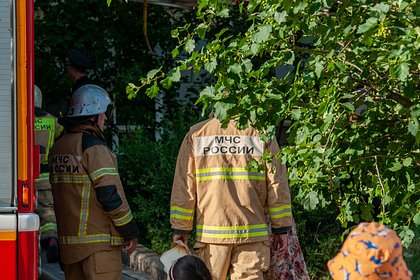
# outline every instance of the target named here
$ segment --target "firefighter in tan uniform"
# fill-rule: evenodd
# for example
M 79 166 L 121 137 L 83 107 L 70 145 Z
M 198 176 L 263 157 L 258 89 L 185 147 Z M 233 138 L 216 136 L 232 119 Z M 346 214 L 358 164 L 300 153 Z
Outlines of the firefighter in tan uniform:
M 62 126 L 59 125 L 56 117 L 46 112 L 42 108 L 42 92 L 35 84 L 34 92 L 35 98 L 35 145 L 39 145 L 40 149 L 40 177 L 35 179 L 35 184 L 38 196 L 38 205 L 36 211 L 40 217 L 40 241 L 42 248 L 46 249 L 46 257 L 48 262 L 58 262 L 58 256 L 57 228 L 53 205 L 53 199 L 51 191 L 51 186 L 49 182 L 48 161 L 48 157 L 49 151 L 54 143 L 55 139 L 59 136 L 62 131 Z
M 102 132 L 106 118 L 105 112 L 111 101 L 106 91 L 92 83 L 81 87 L 73 94 L 67 116 L 59 120 L 66 127 L 66 133 L 52 146 L 49 156 L 50 180 L 52 187 L 59 236 L 61 261 L 64 265 L 65 279 L 85 279 L 96 280 L 121 279 L 122 272 L 121 255 L 121 247 L 126 246 L 125 251 L 128 255 L 135 250 L 139 231 L 127 202 L 117 168 L 116 158 L 113 152 L 106 146 Z
M 266 150 L 274 156 L 280 151 L 277 141 L 273 139 L 266 143 L 261 140 L 256 130 L 252 128 L 241 130 L 236 127 L 233 121 L 223 129 L 218 119 L 211 118 L 193 126 L 183 140 L 178 156 L 171 197 L 171 224 L 174 241 L 180 240 L 186 243 L 193 226 L 193 219 L 196 214 L 196 242 L 193 247 L 209 268 L 215 280 L 224 280 L 229 272 L 231 280 L 242 279 L 263 279 L 263 273 L 269 268 L 270 254 L 269 234 L 271 230 L 275 235 L 274 245 L 283 247 L 287 245 L 286 233 L 292 223 L 290 192 L 287 181 L 286 168 L 279 160 L 273 158 L 272 162 L 262 160 L 263 154 Z M 263 170 L 251 170 L 247 167 L 253 159 L 263 165 Z M 271 227 L 267 223 L 267 210 L 269 214 Z

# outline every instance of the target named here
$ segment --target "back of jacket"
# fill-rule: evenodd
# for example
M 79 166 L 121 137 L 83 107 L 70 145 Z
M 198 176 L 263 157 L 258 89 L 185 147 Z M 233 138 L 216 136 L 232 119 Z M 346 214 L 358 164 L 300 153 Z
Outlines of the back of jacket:
M 136 239 L 139 232 L 126 199 L 118 173 L 115 155 L 111 151 L 98 136 L 99 132 L 92 128 L 81 126 L 71 130 L 59 139 L 52 148 L 49 155 L 50 180 L 52 187 L 59 236 L 61 261 L 65 264 L 77 262 L 96 252 L 109 249 L 113 246 L 122 246 L 125 240 Z
M 192 228 L 194 214 L 196 211 L 196 228 L 197 240 L 208 243 L 244 243 L 268 240 L 269 230 L 265 213 L 270 212 L 271 229 L 279 229 L 290 226 L 292 217 L 291 210 L 290 194 L 286 174 L 286 168 L 279 160 L 275 159 L 271 162 L 262 162 L 264 151 L 270 152 L 274 157 L 280 149 L 275 139 L 265 144 L 260 138 L 257 131 L 251 127 L 240 131 L 231 121 L 225 130 L 217 119 L 212 118 L 192 127 L 184 139 L 178 157 L 171 198 L 171 223 L 174 233 L 188 233 Z M 249 164 L 253 159 L 263 165 L 263 171 L 249 169 Z
M 55 140 L 61 132 L 62 128 L 58 123 L 56 118 L 52 115 L 42 110 L 41 108 L 35 107 L 35 118 L 34 125 L 35 135 L 34 139 L 35 145 L 40 145 L 40 177 L 35 180 L 37 189 L 50 189 L 48 170 L 48 154 Z

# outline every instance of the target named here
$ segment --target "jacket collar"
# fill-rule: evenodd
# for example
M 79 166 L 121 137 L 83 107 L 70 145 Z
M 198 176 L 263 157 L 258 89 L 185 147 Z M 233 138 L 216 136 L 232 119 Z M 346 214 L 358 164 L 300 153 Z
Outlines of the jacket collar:
M 77 125 L 73 125 L 67 128 L 67 133 L 74 133 L 83 132 L 91 134 L 97 137 L 101 140 L 105 142 L 105 138 L 102 132 L 99 128 L 99 127 L 89 124 L 79 124 Z

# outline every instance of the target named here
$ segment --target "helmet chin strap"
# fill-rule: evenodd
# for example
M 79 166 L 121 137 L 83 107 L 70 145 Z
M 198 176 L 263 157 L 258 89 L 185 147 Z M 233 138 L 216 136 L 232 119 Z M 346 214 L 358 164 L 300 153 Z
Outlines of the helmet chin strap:
M 105 141 L 105 137 L 103 133 L 103 128 L 102 130 L 99 126 L 98 120 L 99 122 L 99 115 L 95 115 L 95 116 L 91 118 L 92 123 L 98 130 L 99 135 L 98 136 L 102 139 L 100 140 Z
M 102 130 L 99 126 L 99 115 L 96 115 L 94 118 L 94 122 L 96 127 L 102 132 Z

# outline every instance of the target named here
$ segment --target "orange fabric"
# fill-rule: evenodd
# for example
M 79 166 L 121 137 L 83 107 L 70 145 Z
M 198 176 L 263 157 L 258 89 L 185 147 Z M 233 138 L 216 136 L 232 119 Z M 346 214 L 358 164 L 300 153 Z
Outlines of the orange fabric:
M 375 222 L 371 223 L 362 223 L 349 234 L 337 256 L 328 262 L 328 267 L 332 278 L 336 280 L 377 279 L 396 279 L 407 280 L 411 279 L 412 273 L 407 267 L 403 258 L 401 241 L 396 232 L 380 224 Z

